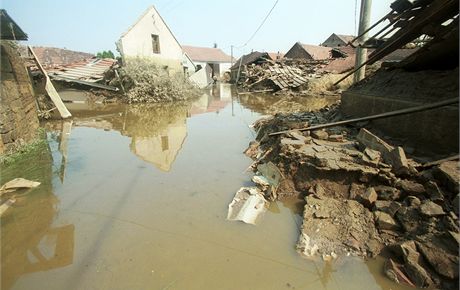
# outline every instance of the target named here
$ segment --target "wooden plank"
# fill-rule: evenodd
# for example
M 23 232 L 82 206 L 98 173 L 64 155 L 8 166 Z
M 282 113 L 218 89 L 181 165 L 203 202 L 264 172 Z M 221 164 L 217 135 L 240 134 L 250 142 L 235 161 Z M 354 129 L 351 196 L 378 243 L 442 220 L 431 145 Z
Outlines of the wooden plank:
M 42 66 L 31 46 L 27 46 L 34 57 L 40 70 L 41 70 L 44 75 L 46 79 L 45 89 L 51 99 L 58 110 L 60 114 L 63 119 L 68 118 L 72 116 L 70 112 L 68 111 L 63 102 L 52 83 L 48 75 Z

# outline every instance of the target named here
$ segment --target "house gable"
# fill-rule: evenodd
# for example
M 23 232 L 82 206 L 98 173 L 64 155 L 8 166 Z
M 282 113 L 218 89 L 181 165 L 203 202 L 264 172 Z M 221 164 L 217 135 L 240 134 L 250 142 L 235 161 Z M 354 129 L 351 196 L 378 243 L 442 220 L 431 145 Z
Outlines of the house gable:
M 301 43 L 299 42 L 298 42 L 294 44 L 294 46 L 283 56 L 287 58 L 298 59 L 313 59 L 311 55 L 303 48 Z
M 123 57 L 145 57 L 156 58 L 165 60 L 182 61 L 183 57 L 182 49 L 179 43 L 156 9 L 152 5 L 144 13 L 121 37 L 118 43 L 118 46 Z
M 320 45 L 327 47 L 337 47 L 346 46 L 348 43 L 350 41 L 355 37 L 351 35 L 341 35 L 333 33 Z

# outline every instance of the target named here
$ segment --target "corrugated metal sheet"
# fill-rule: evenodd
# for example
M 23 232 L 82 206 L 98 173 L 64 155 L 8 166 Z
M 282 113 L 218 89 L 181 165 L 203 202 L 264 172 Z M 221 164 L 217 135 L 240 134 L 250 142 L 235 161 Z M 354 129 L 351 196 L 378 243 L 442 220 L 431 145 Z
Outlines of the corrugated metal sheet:
M 94 59 L 96 58 L 85 61 L 76 63 L 55 68 L 48 70 L 48 74 L 50 78 L 57 80 L 77 80 L 94 83 L 98 82 L 104 79 L 104 74 L 118 62 L 113 59 Z

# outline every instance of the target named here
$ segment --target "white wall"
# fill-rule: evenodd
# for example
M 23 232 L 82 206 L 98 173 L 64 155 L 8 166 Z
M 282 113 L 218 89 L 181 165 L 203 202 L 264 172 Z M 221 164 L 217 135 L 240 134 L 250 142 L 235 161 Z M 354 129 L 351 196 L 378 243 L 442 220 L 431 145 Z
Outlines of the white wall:
M 231 63 L 220 63 L 220 71 L 221 77 L 223 76 L 225 72 L 230 72 Z
M 142 17 L 126 34 L 121 37 L 121 47 L 124 57 L 144 57 L 155 58 L 166 64 L 171 63 L 181 63 L 183 59 L 183 53 L 181 47 L 172 34 L 155 9 L 152 6 Z M 159 35 L 160 49 L 160 53 L 158 54 L 153 52 L 152 41 L 151 34 Z
M 219 65 L 219 77 L 221 77 L 223 76 L 225 72 L 230 71 L 231 63 L 218 63 Z M 215 62 L 208 62 L 194 61 L 195 65 L 202 65 L 200 66 L 205 67 L 207 63 L 212 64 Z
M 211 68 L 205 62 L 203 65 L 202 63 L 202 68 L 193 74 L 189 77 L 189 80 L 200 88 L 204 88 L 212 82 L 211 75 L 210 77 Z

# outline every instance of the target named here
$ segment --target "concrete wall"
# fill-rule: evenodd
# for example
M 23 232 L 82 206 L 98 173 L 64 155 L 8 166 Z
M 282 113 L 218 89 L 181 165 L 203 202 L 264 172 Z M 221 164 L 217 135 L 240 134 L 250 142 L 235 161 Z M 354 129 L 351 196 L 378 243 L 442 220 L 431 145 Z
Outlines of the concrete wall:
M 435 102 L 451 98 L 458 98 L 458 68 L 452 71 L 432 71 L 406 72 L 402 70 L 385 71 L 381 70 L 371 77 L 363 81 L 342 94 L 341 108 L 344 114 L 349 117 L 361 117 Z M 372 126 L 380 130 L 386 135 L 399 139 L 420 152 L 442 154 L 459 154 L 459 106 L 449 106 L 433 110 L 372 121 Z
M 37 131 L 39 124 L 33 89 L 27 70 L 15 47 L 8 43 L 2 41 L 0 45 L 1 61 L 1 80 L 0 113 L 0 154 L 13 149 L 18 145 L 29 142 L 36 138 Z
M 146 57 L 154 59 L 159 65 L 167 66 L 175 70 L 182 71 L 183 52 L 181 47 L 171 32 L 158 13 L 152 6 L 148 10 L 129 31 L 122 36 L 119 42 L 119 49 L 121 50 L 123 57 Z M 159 35 L 160 53 L 154 53 L 152 43 L 152 34 Z

